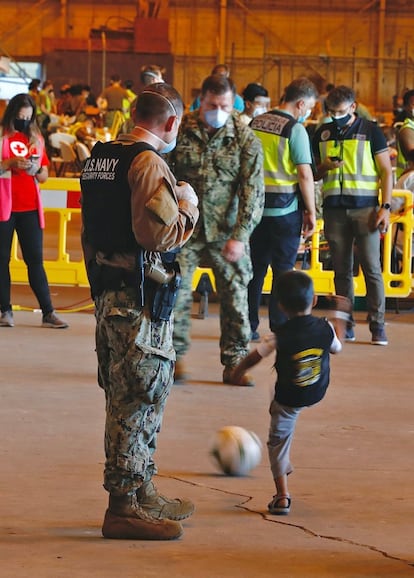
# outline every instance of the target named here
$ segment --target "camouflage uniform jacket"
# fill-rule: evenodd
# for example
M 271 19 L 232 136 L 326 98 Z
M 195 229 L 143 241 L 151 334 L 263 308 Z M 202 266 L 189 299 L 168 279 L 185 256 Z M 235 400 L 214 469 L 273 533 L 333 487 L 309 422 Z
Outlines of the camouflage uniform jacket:
M 241 122 L 237 114 L 232 114 L 223 128 L 219 129 L 211 136 L 207 131 L 200 117 L 199 110 L 185 115 L 179 132 L 177 146 L 170 158 L 173 170 L 178 180 L 184 180 L 190 183 L 196 191 L 199 198 L 200 217 L 194 233 L 195 239 L 200 228 L 204 227 L 207 242 L 224 241 L 232 239 L 248 243 L 251 233 L 261 219 L 264 203 L 263 157 L 261 143 L 252 130 Z

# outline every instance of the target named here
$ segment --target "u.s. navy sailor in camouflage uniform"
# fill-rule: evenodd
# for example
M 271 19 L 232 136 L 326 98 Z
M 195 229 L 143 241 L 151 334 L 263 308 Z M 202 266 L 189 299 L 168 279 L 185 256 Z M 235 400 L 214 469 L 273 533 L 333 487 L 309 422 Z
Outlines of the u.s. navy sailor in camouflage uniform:
M 136 125 L 131 134 L 121 135 L 116 141 L 96 144 L 81 176 L 83 229 L 82 240 L 85 261 L 96 307 L 96 348 L 98 360 L 98 382 L 105 392 L 106 406 L 104 487 L 109 493 L 109 503 L 102 529 L 103 535 L 108 538 L 165 540 L 179 537 L 183 533 L 180 521 L 193 513 L 194 506 L 189 500 L 169 499 L 159 494 L 152 481 L 156 469 L 153 456 L 167 398 L 172 384 L 175 354 L 172 341 L 172 325 L 170 295 L 174 294 L 177 278 L 162 260 L 163 254 L 180 248 L 191 235 L 198 217 L 198 199 L 192 187 L 186 183 L 178 183 L 159 152 L 167 152 L 174 146 L 183 111 L 182 99 L 174 88 L 163 83 L 154 85 L 139 94 L 132 114 Z M 157 300 L 159 296 L 166 296 L 166 302 Z M 159 309 L 154 305 L 160 302 L 163 306 Z
M 247 286 L 252 274 L 252 270 L 249 252 L 249 236 L 261 217 L 264 203 L 263 161 L 261 144 L 250 129 L 241 122 L 236 113 L 232 113 L 235 91 L 234 83 L 224 76 L 211 76 L 206 78 L 202 86 L 200 109 L 185 116 L 179 133 L 177 145 L 169 160 L 177 177 L 188 180 L 196 190 L 200 200 L 200 218 L 192 239 L 182 250 L 178 257 L 182 273 L 183 283 L 176 305 L 176 322 L 174 330 L 174 344 L 177 354 L 176 381 L 185 380 L 185 370 L 182 358 L 189 346 L 190 319 L 192 296 L 192 279 L 195 269 L 200 263 L 212 267 L 220 303 L 221 336 L 220 340 L 221 362 L 224 367 L 223 382 L 238 385 L 254 385 L 248 374 L 234 383 L 232 370 L 242 358 L 247 355 L 250 332 L 248 317 Z

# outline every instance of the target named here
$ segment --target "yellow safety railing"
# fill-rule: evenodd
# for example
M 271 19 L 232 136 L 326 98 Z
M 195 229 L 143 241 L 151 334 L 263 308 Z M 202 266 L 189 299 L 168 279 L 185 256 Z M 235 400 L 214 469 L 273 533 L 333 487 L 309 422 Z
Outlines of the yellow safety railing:
M 79 179 L 51 178 L 41 186 L 45 207 L 44 263 L 50 285 L 89 286 L 83 260 L 80 239 L 81 219 L 79 206 L 67 206 L 74 197 L 78 199 L 80 191 Z M 400 214 L 391 216 L 391 224 L 388 231 L 383 237 L 383 275 L 385 287 L 386 297 L 406 297 L 410 295 L 413 285 L 411 266 L 412 256 L 412 235 L 414 223 L 412 193 L 404 191 L 394 191 L 393 196 L 402 197 L 404 204 Z M 335 294 L 333 272 L 329 267 L 329 249 L 323 237 L 323 221 L 319 221 L 317 229 L 309 243 L 302 246 L 298 256 L 297 268 L 306 266 L 306 271 L 314 280 L 316 294 Z M 26 267 L 22 259 L 15 235 L 13 242 L 10 267 L 13 282 L 28 283 Z M 363 275 L 360 268 L 354 278 L 356 296 L 364 296 L 366 291 Z M 215 290 L 214 276 L 210 269 L 198 267 L 193 278 L 193 288 L 196 288 L 202 274 L 207 273 Z M 271 289 L 272 274 L 269 268 L 264 284 L 263 293 L 269 293 Z M 398 236 L 398 250 L 395 244 Z
M 50 178 L 41 185 L 42 197 L 44 204 L 45 221 L 44 240 L 44 262 L 49 284 L 54 285 L 88 286 L 88 281 L 84 264 L 80 241 L 81 219 L 79 203 L 77 207 L 67 207 L 71 198 L 79 199 L 80 193 L 80 186 L 79 179 L 73 178 Z M 19 283 L 28 283 L 27 270 L 22 258 L 16 235 L 15 234 L 12 246 L 10 266 L 12 281 Z
M 411 269 L 412 255 L 412 234 L 414 225 L 413 206 L 413 196 L 411 192 L 400 190 L 393 190 L 393 197 L 401 197 L 404 203 L 400 214 L 392 214 L 390 226 L 382 241 L 383 251 L 383 276 L 385 288 L 385 296 L 390 297 L 406 297 L 410 295 L 413 286 L 413 278 Z M 297 268 L 304 268 L 313 279 L 316 294 L 329 295 L 335 293 L 333 270 L 329 266 L 329 247 L 323 236 L 323 220 L 318 220 L 317 229 L 309 242 L 301 246 L 298 256 Z M 366 292 L 365 282 L 360 266 L 358 272 L 354 277 L 354 290 L 356 296 L 364 296 Z M 204 268 L 197 268 L 193 280 L 193 287 L 196 287 L 203 273 L 207 273 L 215 291 L 214 277 L 210 269 Z M 263 293 L 270 293 L 272 282 L 272 273 L 270 267 L 264 280 Z M 398 237 L 398 247 L 396 242 Z

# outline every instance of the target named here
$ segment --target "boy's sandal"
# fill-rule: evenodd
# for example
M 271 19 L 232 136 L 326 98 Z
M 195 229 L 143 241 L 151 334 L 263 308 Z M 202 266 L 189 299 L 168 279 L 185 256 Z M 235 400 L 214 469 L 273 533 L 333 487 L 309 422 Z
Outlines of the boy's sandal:
M 291 499 L 289 496 L 285 496 L 275 495 L 272 500 L 268 505 L 268 510 L 271 514 L 278 515 L 285 515 L 289 514 L 291 505 Z M 282 506 L 279 504 L 283 501 L 287 501 L 287 506 Z

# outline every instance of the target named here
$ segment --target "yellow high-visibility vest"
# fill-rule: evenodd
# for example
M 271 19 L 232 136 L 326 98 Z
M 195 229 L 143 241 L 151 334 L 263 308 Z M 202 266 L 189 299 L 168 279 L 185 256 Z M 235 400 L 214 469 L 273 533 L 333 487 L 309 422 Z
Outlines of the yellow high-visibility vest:
M 397 158 L 396 175 L 398 179 L 408 167 L 408 163 L 400 147 L 399 140 L 397 137 Z M 399 130 L 399 132 L 407 128 L 413 130 L 414 130 L 414 119 L 406 118 L 403 123 Z
M 340 150 L 339 156 L 344 162 L 344 166 L 329 171 L 323 179 L 322 189 L 324 198 L 332 196 L 345 195 L 352 197 L 376 197 L 378 193 L 379 177 L 372 153 L 370 140 L 348 139 L 339 142 Z M 328 157 L 337 156 L 338 148 L 338 141 L 330 140 L 319 142 L 320 155 L 322 162 Z

